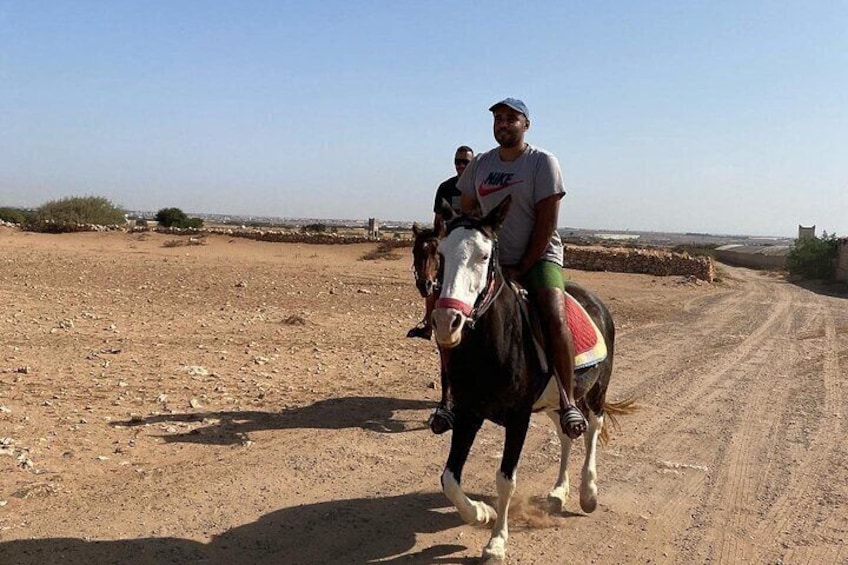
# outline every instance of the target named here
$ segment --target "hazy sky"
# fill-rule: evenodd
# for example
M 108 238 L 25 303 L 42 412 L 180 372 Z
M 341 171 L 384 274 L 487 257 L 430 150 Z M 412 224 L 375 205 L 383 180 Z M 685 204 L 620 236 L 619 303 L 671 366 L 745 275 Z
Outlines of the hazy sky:
M 553 1 L 549 2 L 337 1 L 74 1 L 0 0 L 0 205 L 32 207 L 67 195 L 97 195 L 131 210 L 154 210 L 175 205 L 185 211 L 322 218 L 368 218 L 430 221 L 434 188 L 453 173 L 453 148 L 464 143 L 478 150 L 494 147 L 488 106 L 507 95 L 524 99 L 533 119 L 527 140 L 556 154 L 562 166 L 567 189 L 559 224 L 563 227 L 792 236 L 800 223 L 848 236 L 848 1 Z

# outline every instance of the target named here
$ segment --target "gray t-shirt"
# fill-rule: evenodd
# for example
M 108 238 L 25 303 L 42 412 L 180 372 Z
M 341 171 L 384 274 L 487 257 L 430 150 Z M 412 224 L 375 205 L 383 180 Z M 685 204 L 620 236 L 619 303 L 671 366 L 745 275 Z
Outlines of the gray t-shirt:
M 498 148 L 475 156 L 458 181 L 458 188 L 465 195 L 474 197 L 479 202 L 483 214 L 487 214 L 508 195 L 512 195 L 511 207 L 498 233 L 499 249 L 502 264 L 513 267 L 519 263 L 529 243 L 536 217 L 535 206 L 539 201 L 556 194 L 565 195 L 560 166 L 555 156 L 545 150 L 528 145 L 524 153 L 515 161 L 505 162 L 500 159 Z M 541 258 L 562 265 L 563 261 L 562 241 L 555 229 L 550 242 Z

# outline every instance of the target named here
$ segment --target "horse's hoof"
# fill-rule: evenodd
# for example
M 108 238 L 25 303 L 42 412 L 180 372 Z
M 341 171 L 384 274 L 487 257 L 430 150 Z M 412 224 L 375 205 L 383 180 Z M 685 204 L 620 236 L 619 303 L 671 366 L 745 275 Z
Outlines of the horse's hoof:
M 581 491 L 580 500 L 580 508 L 586 513 L 593 513 L 597 508 L 597 487 L 588 487 L 585 492 Z
M 547 500 L 549 507 L 551 513 L 556 513 L 558 514 L 563 512 L 566 504 L 565 497 L 560 495 L 554 491 L 548 495 Z
M 482 558 L 482 562 L 486 564 L 506 564 L 506 554 L 504 540 L 502 539 L 492 539 L 483 551 Z
M 474 523 L 470 525 L 478 527 L 486 527 L 492 525 L 497 519 L 497 511 L 487 504 L 480 502 L 474 505 L 476 506 L 476 515 Z

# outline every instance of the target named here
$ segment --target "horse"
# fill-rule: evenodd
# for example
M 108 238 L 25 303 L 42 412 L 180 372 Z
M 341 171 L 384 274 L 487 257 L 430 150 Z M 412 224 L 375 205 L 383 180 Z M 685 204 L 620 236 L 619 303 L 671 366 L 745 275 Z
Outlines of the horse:
M 414 237 L 412 250 L 413 260 L 412 268 L 416 285 L 420 295 L 425 299 L 426 311 L 424 318 L 415 329 L 410 331 L 407 336 L 419 328 L 430 328 L 430 318 L 440 289 L 441 269 L 437 250 L 442 234 L 434 229 L 421 229 L 417 224 L 413 224 L 413 233 Z M 436 410 L 427 421 L 432 432 L 436 434 L 443 434 L 453 427 L 453 417 L 447 392 L 448 386 L 446 381 L 445 362 L 446 352 L 440 349 L 440 360 L 441 398 Z M 429 340 L 432 329 L 427 333 L 423 333 Z
M 420 294 L 425 300 L 439 290 L 439 269 L 440 265 L 437 252 L 440 235 L 435 229 L 422 229 L 414 223 L 412 228 L 414 237 L 412 250 L 413 258 L 412 266 L 416 287 Z
M 570 488 L 567 466 L 572 442 L 560 427 L 557 410 L 560 406 L 558 387 L 536 350 L 531 327 L 522 313 L 523 297 L 518 289 L 504 277 L 498 260 L 496 231 L 503 221 L 511 203 L 508 197 L 482 219 L 456 213 L 445 206 L 442 213 L 447 222 L 446 236 L 439 243 L 441 289 L 432 318 L 436 341 L 440 348 L 450 351 L 450 361 L 444 372 L 453 399 L 454 425 L 449 454 L 441 479 L 442 491 L 454 505 L 465 522 L 478 526 L 492 525 L 491 537 L 483 552 L 485 563 L 503 563 L 508 535 L 508 508 L 516 487 L 516 470 L 533 412 L 545 412 L 553 422 L 561 445 L 561 457 L 557 479 L 547 498 L 558 512 L 564 508 Z M 604 416 L 615 426 L 617 416 L 632 412 L 632 401 L 610 402 L 605 399 L 613 368 L 615 325 L 609 310 L 597 296 L 573 282 L 568 282 L 565 290 L 584 307 L 606 341 L 607 356 L 597 364 L 578 370 L 575 375 L 575 398 L 589 421 L 584 439 L 586 453 L 581 475 L 580 508 L 589 514 L 597 508 L 597 483 L 596 456 L 598 439 L 605 443 L 608 434 Z M 505 441 L 500 467 L 496 476 L 497 510 L 483 502 L 470 499 L 461 489 L 461 475 L 472 445 L 485 419 L 505 428 Z

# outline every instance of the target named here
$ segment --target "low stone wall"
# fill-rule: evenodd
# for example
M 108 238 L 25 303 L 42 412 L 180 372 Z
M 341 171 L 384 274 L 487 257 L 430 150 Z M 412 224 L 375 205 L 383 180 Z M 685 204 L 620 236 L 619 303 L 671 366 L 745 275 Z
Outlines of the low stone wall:
M 711 283 L 715 278 L 715 265 L 710 257 L 694 257 L 684 253 L 676 253 L 662 250 L 646 249 L 614 248 L 591 246 L 580 246 L 564 245 L 564 267 L 582 270 L 596 271 L 624 272 L 664 276 L 673 275 L 690 276 Z
M 22 229 L 26 229 L 42 233 L 63 233 L 86 232 L 95 232 L 126 231 L 126 225 L 108 225 L 86 224 L 80 224 L 73 222 L 39 221 L 25 227 L 21 225 L 0 220 L 0 226 Z
M 188 229 L 156 227 L 152 230 L 161 233 L 179 235 L 198 235 L 211 234 L 250 239 L 259 241 L 293 243 L 328 244 L 354 244 L 380 242 L 395 247 L 411 246 L 412 241 L 372 238 L 364 236 L 340 235 L 332 233 L 316 233 L 234 228 L 210 228 Z M 134 232 L 151 230 L 142 227 L 132 228 Z

